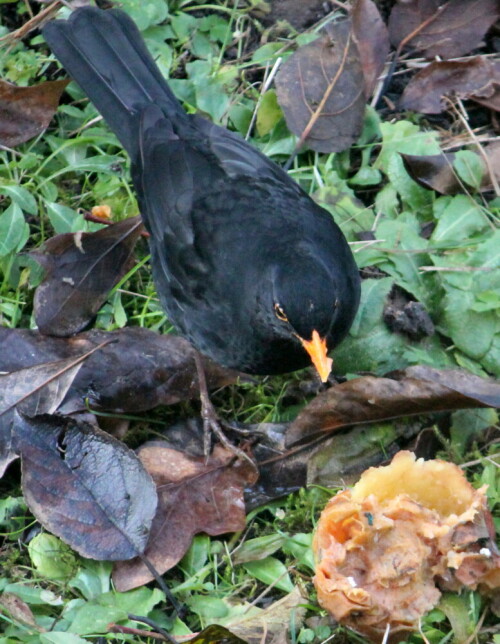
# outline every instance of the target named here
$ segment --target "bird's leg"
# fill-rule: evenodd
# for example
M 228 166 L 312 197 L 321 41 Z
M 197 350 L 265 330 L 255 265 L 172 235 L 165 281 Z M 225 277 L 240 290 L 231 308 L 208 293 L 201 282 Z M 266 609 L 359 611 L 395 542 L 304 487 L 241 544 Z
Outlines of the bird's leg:
M 254 469 L 257 466 L 249 455 L 235 445 L 227 438 L 222 430 L 220 421 L 209 396 L 205 372 L 200 354 L 195 350 L 194 355 L 198 379 L 201 405 L 201 414 L 203 421 L 203 428 L 204 432 L 203 443 L 205 457 L 209 456 L 211 444 L 211 431 L 219 440 L 219 441 L 239 459 L 248 461 Z

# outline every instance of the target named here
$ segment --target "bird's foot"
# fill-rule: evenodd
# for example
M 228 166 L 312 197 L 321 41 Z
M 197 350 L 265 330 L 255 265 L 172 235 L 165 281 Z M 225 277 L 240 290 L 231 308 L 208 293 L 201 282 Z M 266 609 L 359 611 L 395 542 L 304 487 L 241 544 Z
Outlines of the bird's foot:
M 201 406 L 201 414 L 203 422 L 203 429 L 204 433 L 203 440 L 203 445 L 205 457 L 208 456 L 211 450 L 211 440 L 212 434 L 215 435 L 222 445 L 227 449 L 232 452 L 237 459 L 247 461 L 255 470 L 257 467 L 255 461 L 243 450 L 232 443 L 227 437 L 222 429 L 222 424 L 214 407 L 209 397 L 205 374 L 201 357 L 196 351 L 195 356 L 195 360 L 198 378 Z

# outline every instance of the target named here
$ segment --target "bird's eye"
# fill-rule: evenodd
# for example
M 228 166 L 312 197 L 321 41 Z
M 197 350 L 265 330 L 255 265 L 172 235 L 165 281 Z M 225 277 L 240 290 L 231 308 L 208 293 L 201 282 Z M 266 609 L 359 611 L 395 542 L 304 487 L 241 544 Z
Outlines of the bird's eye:
M 274 308 L 277 318 L 285 322 L 288 322 L 288 319 L 282 307 L 277 303 L 275 303 Z

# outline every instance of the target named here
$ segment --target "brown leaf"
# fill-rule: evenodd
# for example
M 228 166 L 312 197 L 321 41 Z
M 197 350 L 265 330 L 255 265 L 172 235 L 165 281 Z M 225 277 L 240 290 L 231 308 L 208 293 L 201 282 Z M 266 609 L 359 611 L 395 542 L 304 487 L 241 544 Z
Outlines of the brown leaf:
M 498 0 L 449 0 L 443 4 L 442 0 L 399 0 L 392 10 L 389 21 L 389 34 L 392 44 L 397 48 L 405 39 L 409 39 L 404 44 L 423 52 L 429 59 L 438 56 L 445 58 L 453 58 L 469 52 L 480 44 L 483 37 L 500 14 L 500 6 Z
M 303 144 L 314 150 L 322 152 L 334 152 L 343 150 L 350 146 L 361 132 L 364 113 L 364 103 L 363 76 L 357 48 L 352 38 L 350 20 L 345 20 L 334 25 L 318 39 L 298 49 L 281 67 L 276 78 L 277 98 L 284 112 L 288 128 L 300 138 L 298 148 Z
M 405 168 L 413 180 L 426 189 L 430 189 L 445 195 L 453 195 L 463 191 L 463 186 L 456 174 L 453 168 L 453 163 L 456 155 L 452 153 L 444 153 L 437 155 L 413 155 L 401 153 Z
M 446 109 L 446 104 L 442 97 L 455 95 L 461 98 L 484 95 L 492 85 L 495 69 L 492 63 L 483 57 L 477 56 L 466 61 L 455 61 L 433 62 L 416 74 L 406 87 L 401 98 L 401 107 L 407 109 L 430 114 L 437 114 Z
M 107 345 L 89 357 L 74 380 L 62 405 L 58 407 L 59 414 L 86 410 L 88 401 L 91 407 L 124 413 L 148 410 L 160 405 L 166 405 L 199 397 L 199 393 L 194 356 L 195 350 L 186 340 L 178 336 L 159 334 L 144 328 L 132 327 L 110 332 L 95 330 L 79 334 L 71 338 L 47 337 L 33 330 L 0 328 L 0 371 L 9 372 L 47 362 L 80 355 L 106 341 Z M 218 388 L 235 381 L 239 373 L 220 367 L 207 358 L 201 357 L 209 388 Z
M 8 613 L 13 619 L 29 626 L 37 631 L 42 632 L 46 630 L 37 625 L 34 615 L 29 606 L 19 597 L 14 594 L 7 592 L 3 592 L 0 596 L 0 604 Z
M 46 276 L 35 292 L 34 303 L 35 320 L 41 333 L 65 337 L 77 333 L 87 326 L 107 299 L 109 292 L 127 272 L 131 268 L 133 261 L 133 252 L 136 242 L 142 231 L 141 218 L 137 216 L 112 225 L 92 233 L 69 233 L 58 235 L 48 240 L 42 247 L 30 254 L 46 269 Z
M 480 104 L 492 110 L 500 112 L 500 61 L 492 61 L 493 68 L 493 72 L 490 83 L 481 89 L 476 93 L 470 96 L 471 99 Z
M 429 367 L 415 366 L 402 371 L 393 372 L 382 378 L 366 376 L 351 380 L 334 387 L 319 395 L 308 405 L 302 411 L 288 429 L 287 446 L 310 439 L 324 432 L 332 432 L 345 426 L 412 415 L 477 407 L 500 407 L 500 384 L 468 373 L 455 370 L 440 370 Z
M 241 530 L 245 527 L 245 509 L 243 499 L 244 486 L 255 481 L 255 472 L 247 462 L 234 461 L 234 454 L 217 445 L 210 457 L 192 457 L 157 443 L 147 445 L 140 449 L 139 458 L 156 483 L 159 500 L 158 510 L 152 525 L 150 538 L 145 555 L 160 574 L 174 566 L 187 551 L 195 534 L 201 532 L 214 535 Z M 149 582 L 153 577 L 139 558 L 129 562 L 117 563 L 112 577 L 118 591 L 125 591 Z
M 0 79 L 0 144 L 9 147 L 14 147 L 33 138 L 47 128 L 58 106 L 61 94 L 70 81 L 66 80 L 47 81 L 32 87 L 18 87 Z
M 384 65 L 388 56 L 390 47 L 388 31 L 378 9 L 373 0 L 356 0 L 351 12 L 353 38 L 357 46 L 364 77 L 365 97 L 369 98 L 375 89 L 378 79 L 384 69 Z
M 246 642 L 230 631 L 222 626 L 213 624 L 198 632 L 192 639 L 187 640 L 187 644 L 247 644 Z
M 17 414 L 15 429 L 21 453 L 24 497 L 30 509 L 43 526 L 62 539 L 83 556 L 99 560 L 120 560 L 130 558 L 142 552 L 147 542 L 150 526 L 155 512 L 157 499 L 153 482 L 133 452 L 122 443 L 88 423 L 67 418 L 45 415 L 30 419 Z

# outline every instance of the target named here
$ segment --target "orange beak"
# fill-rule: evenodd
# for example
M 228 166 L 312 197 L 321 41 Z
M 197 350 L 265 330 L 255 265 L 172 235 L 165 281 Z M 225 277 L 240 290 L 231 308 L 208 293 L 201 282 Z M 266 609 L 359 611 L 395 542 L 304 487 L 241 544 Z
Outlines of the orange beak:
M 315 329 L 312 334 L 312 340 L 306 340 L 299 338 L 303 346 L 308 353 L 320 377 L 322 382 L 326 382 L 330 373 L 332 368 L 333 360 L 327 356 L 327 346 L 325 338 L 321 338 L 318 332 Z

